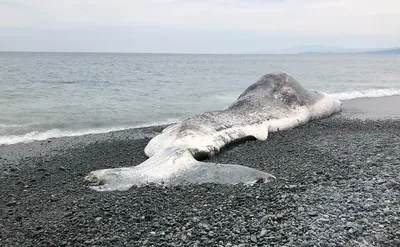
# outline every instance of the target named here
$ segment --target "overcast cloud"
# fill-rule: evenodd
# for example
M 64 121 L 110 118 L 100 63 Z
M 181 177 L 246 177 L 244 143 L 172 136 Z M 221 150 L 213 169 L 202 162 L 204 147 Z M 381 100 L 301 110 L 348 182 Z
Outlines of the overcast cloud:
M 338 46 L 356 48 L 400 46 L 400 0 L 237 0 L 88 0 L 84 1 L 80 0 L 0 0 L 0 50 L 98 51 L 141 52 L 191 52 L 210 53 L 243 52 L 261 50 L 272 51 L 302 45 L 315 45 Z

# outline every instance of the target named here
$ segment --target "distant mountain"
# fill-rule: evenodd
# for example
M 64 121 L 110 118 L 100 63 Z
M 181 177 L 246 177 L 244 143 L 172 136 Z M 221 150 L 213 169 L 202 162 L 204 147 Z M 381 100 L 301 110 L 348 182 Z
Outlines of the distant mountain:
M 400 54 L 400 48 L 394 48 L 396 49 L 381 50 L 377 51 L 365 52 L 367 54 Z
M 248 52 L 248 54 L 295 54 L 312 52 L 327 53 L 340 50 L 343 48 L 335 47 L 329 47 L 317 45 L 311 45 L 309 46 L 299 46 L 286 49 L 274 50 L 261 50 L 253 52 Z
M 400 48 L 396 47 L 397 48 L 380 48 L 360 49 L 356 49 L 337 47 L 333 47 L 317 45 L 313 45 L 311 46 L 299 46 L 291 48 L 278 50 L 264 50 L 253 52 L 246 53 L 249 54 L 351 54 L 399 54 Z
M 309 52 L 318 53 L 343 53 L 354 52 L 363 51 L 365 50 L 355 49 L 351 49 L 339 47 L 335 47 L 321 46 L 315 45 L 313 46 L 300 46 L 282 50 L 280 50 L 280 53 L 285 54 L 292 54 L 311 53 Z
M 373 49 L 341 49 L 326 51 L 322 51 L 310 50 L 306 52 L 300 52 L 296 54 L 400 54 L 400 48 L 375 48 Z

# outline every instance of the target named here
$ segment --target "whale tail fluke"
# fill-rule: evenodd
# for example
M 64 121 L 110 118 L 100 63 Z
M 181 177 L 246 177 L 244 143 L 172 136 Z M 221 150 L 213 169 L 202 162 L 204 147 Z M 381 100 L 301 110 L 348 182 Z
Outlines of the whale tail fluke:
M 251 184 L 259 182 L 265 183 L 274 179 L 272 175 L 252 168 L 240 165 L 221 164 L 201 162 L 194 159 L 190 151 L 181 147 L 172 147 L 154 155 L 144 162 L 137 166 L 98 170 L 90 173 L 84 178 L 91 184 L 90 188 L 101 191 L 127 190 L 133 186 L 142 186 L 148 184 L 170 185 L 187 184 L 201 184 L 205 183 L 226 184 Z
M 171 184 L 201 184 L 205 183 L 224 184 L 246 184 L 265 183 L 275 179 L 274 176 L 265 172 L 241 165 L 212 163 L 200 162 L 199 161 L 193 165 L 192 169 L 184 171 L 178 175 L 171 177 Z

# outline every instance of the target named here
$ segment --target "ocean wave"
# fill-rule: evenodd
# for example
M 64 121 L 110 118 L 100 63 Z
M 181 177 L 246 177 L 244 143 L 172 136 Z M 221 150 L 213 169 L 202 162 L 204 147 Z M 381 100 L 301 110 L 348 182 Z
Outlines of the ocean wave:
M 0 122 L 0 128 L 22 128 L 26 127 L 31 125 L 29 124 L 1 124 Z
M 0 136 L 0 145 L 7 145 L 19 143 L 24 143 L 28 142 L 45 140 L 50 138 L 80 136 L 90 134 L 109 133 L 107 132 L 117 131 L 134 128 L 148 127 L 153 126 L 169 124 L 178 122 L 182 119 L 169 119 L 165 121 L 155 122 L 145 124 L 121 127 L 99 128 L 91 128 L 77 131 L 58 129 L 52 129 L 44 131 L 31 131 L 31 132 L 19 135 L 6 135 Z M 400 95 L 400 89 L 396 88 L 388 88 L 386 89 L 372 89 L 353 91 L 348 91 L 336 93 L 331 93 L 330 95 L 340 100 L 348 100 L 360 98 L 367 98 L 391 96 Z M 6 130 L 16 128 L 20 129 L 27 128 L 33 124 L 0 124 L 0 129 Z M 226 100 L 234 98 L 233 94 L 228 96 L 227 95 L 217 96 Z
M 391 96 L 400 95 L 400 89 L 394 88 L 388 88 L 386 89 L 371 89 L 356 91 L 351 91 L 329 94 L 332 96 L 340 100 L 348 100 L 360 98 L 367 98 L 380 97 Z
M 342 100 L 348 100 L 360 98 L 371 98 L 378 97 L 393 96 L 400 95 L 400 88 L 371 88 L 373 89 L 360 90 L 356 90 L 340 92 L 332 93 L 327 93 L 337 99 Z M 214 95 L 214 97 L 221 101 L 226 102 L 234 102 L 240 94 L 241 93 L 233 93 L 231 94 L 218 94 Z
M 39 141 L 46 140 L 52 138 L 79 136 L 91 134 L 109 133 L 110 132 L 123 130 L 135 128 L 139 128 L 170 124 L 175 123 L 181 121 L 177 119 L 169 119 L 169 120 L 138 125 L 125 127 L 98 128 L 75 131 L 67 130 L 53 129 L 41 132 L 39 131 L 32 131 L 26 134 L 18 135 L 0 136 L 0 145 L 9 145 L 19 143 L 26 143 L 35 141 Z

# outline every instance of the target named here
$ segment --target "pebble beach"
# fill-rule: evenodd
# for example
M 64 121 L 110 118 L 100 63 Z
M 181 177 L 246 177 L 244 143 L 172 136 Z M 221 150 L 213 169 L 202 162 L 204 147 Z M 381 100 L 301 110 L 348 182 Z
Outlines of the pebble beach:
M 0 246 L 272 246 L 330 247 L 357 246 L 400 246 L 400 123 L 399 96 L 350 100 L 343 103 L 344 109 L 342 113 L 283 132 L 271 133 L 266 141 L 251 141 L 227 147 L 209 160 L 213 162 L 245 165 L 273 174 L 277 179 L 273 182 L 251 186 L 207 184 L 169 187 L 150 185 L 142 187 L 134 187 L 127 191 L 107 192 L 97 192 L 88 188 L 83 176 L 96 169 L 138 165 L 147 159 L 143 151 L 150 138 L 161 132 L 165 126 L 132 129 L 102 134 L 57 138 L 34 142 L 0 146 Z

